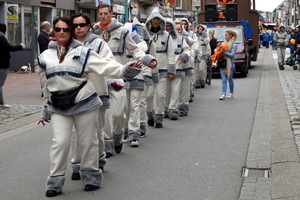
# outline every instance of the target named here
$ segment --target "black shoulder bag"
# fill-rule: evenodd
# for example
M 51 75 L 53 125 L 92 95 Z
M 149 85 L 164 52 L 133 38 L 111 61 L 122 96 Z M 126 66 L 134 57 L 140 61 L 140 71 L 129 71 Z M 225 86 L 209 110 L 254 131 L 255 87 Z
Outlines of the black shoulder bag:
M 226 68 L 227 64 L 227 59 L 223 57 L 221 58 L 223 59 L 218 60 L 218 67 L 221 68 Z
M 75 99 L 78 93 L 84 86 L 87 82 L 88 81 L 84 81 L 77 89 L 65 91 L 51 92 L 51 99 L 52 105 L 54 108 L 58 108 L 62 110 L 66 110 L 70 108 L 74 105 Z

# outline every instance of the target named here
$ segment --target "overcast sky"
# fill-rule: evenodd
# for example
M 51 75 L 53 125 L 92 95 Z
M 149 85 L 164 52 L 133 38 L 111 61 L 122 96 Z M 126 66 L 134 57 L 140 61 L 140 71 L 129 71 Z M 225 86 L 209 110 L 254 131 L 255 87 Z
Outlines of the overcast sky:
M 256 10 L 265 11 L 270 11 L 270 12 L 274 11 L 275 8 L 285 0 L 270 0 L 272 1 L 268 0 L 257 0 L 255 1 L 256 3 Z

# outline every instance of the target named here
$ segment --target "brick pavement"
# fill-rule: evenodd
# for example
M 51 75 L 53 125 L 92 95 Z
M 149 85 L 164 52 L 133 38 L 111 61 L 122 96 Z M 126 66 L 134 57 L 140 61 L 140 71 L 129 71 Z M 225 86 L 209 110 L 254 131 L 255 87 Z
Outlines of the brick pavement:
M 39 77 L 37 73 L 24 73 L 10 72 L 7 78 L 3 88 L 4 98 L 5 102 L 13 106 L 10 108 L 0 108 L 0 133 L 7 131 L 22 125 L 28 120 L 22 119 L 24 122 L 18 124 L 15 120 L 21 119 L 21 118 L 28 117 L 32 115 L 40 112 L 42 103 L 41 92 L 40 88 Z M 38 121 L 38 115 L 35 120 Z M 7 123 L 11 121 L 13 123 Z M 11 125 L 14 124 L 14 126 Z

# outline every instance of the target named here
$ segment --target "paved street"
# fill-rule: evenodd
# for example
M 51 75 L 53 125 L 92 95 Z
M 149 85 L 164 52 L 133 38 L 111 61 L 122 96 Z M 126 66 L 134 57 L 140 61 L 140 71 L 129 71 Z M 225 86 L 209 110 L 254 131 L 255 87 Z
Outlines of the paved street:
M 299 151 L 295 143 L 299 144 L 300 127 L 298 117 L 298 112 L 300 104 L 299 77 L 300 73 L 287 66 L 283 72 L 278 69 L 276 64 L 276 51 L 261 49 L 259 56 L 259 61 L 253 63 L 254 69 L 250 70 L 247 79 L 236 78 L 236 98 L 225 102 L 219 101 L 221 80 L 213 79 L 212 86 L 204 89 L 195 91 L 196 96 L 195 102 L 191 104 L 191 110 L 190 115 L 175 122 L 165 119 L 166 126 L 163 130 L 149 129 L 149 136 L 141 140 L 141 146 L 136 149 L 125 146 L 124 153 L 111 157 L 104 173 L 104 182 L 100 190 L 93 193 L 83 193 L 81 182 L 73 182 L 69 180 L 70 168 L 67 172 L 67 179 L 63 194 L 58 199 L 166 199 L 218 199 L 224 200 L 241 199 L 300 199 L 300 176 Z M 4 192 L 6 199 L 44 199 L 44 186 L 49 166 L 49 150 L 51 143 L 51 126 L 41 127 L 35 125 L 38 118 L 41 104 L 40 88 L 37 74 L 21 74 L 11 73 L 4 88 L 5 101 L 14 106 L 9 109 L 0 109 L 0 146 L 1 156 L 0 172 L 1 180 L 0 189 Z M 16 188 L 8 188 L 7 184 L 11 185 L 28 182 L 27 177 L 32 184 Z M 242 177 L 242 168 L 249 172 L 248 177 Z M 224 114 L 228 119 L 219 124 L 219 120 L 224 119 Z M 11 179 L 6 178 L 8 169 Z M 125 164 L 125 169 L 119 166 Z M 194 133 L 199 133 L 196 138 Z

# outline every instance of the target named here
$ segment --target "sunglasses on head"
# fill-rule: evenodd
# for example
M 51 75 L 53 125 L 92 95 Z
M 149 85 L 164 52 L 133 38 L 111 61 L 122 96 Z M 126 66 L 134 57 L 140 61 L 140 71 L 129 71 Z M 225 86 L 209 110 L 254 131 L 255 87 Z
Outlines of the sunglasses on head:
M 152 19 L 151 22 L 160 22 L 162 20 L 160 19 Z
M 87 26 L 87 23 L 75 23 L 74 25 L 76 29 L 78 26 L 80 27 L 84 27 Z
M 70 28 L 68 27 L 55 27 L 54 30 L 56 32 L 61 32 L 62 29 L 63 31 L 64 32 L 69 32 L 70 30 Z

